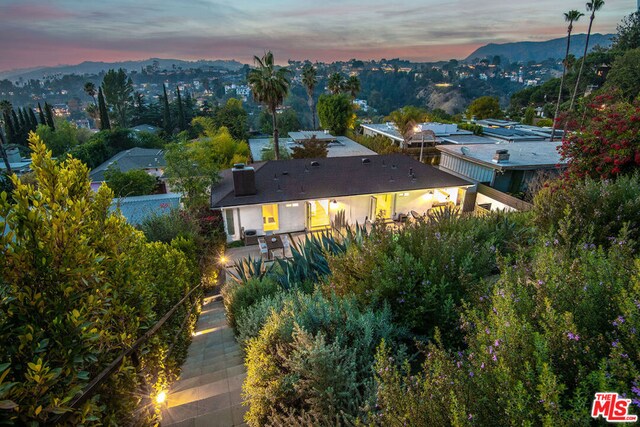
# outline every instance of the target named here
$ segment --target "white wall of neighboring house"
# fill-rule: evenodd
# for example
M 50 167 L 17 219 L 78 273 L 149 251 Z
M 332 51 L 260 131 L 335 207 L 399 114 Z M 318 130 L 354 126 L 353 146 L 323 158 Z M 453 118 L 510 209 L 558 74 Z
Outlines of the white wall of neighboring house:
M 487 204 L 491 204 L 491 211 L 502 210 L 506 210 L 507 212 L 516 211 L 518 210 L 492 198 L 478 192 L 476 199 L 476 204 L 479 205 Z

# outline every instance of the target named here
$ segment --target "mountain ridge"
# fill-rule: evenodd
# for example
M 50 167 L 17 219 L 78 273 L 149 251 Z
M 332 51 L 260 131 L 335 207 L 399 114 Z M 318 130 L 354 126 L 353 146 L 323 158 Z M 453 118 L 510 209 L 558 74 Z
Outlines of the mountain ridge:
M 488 44 L 477 49 L 464 60 L 468 62 L 476 59 L 492 58 L 496 55 L 511 62 L 523 62 L 534 61 L 538 62 L 551 58 L 556 59 L 560 59 L 564 58 L 566 50 L 566 37 L 558 38 L 539 42 L 531 41 L 527 41 L 504 43 L 499 44 L 495 43 Z M 591 34 L 589 51 L 591 51 L 597 46 L 608 47 L 611 45 L 614 34 L 604 34 L 597 33 Z M 572 35 L 570 53 L 578 57 L 582 57 L 586 40 L 586 34 L 577 34 Z
M 232 70 L 237 70 L 245 65 L 235 60 L 206 60 L 202 59 L 193 61 L 174 59 L 152 58 L 142 60 L 122 61 L 115 62 L 95 61 L 85 61 L 81 63 L 73 65 L 63 65 L 51 66 L 31 67 L 23 69 L 0 71 L 0 79 L 18 80 L 21 77 L 26 80 L 31 79 L 40 79 L 46 76 L 58 74 L 98 74 L 109 69 L 115 69 L 122 68 L 129 71 L 136 70 L 151 65 L 156 61 L 161 69 L 169 69 L 173 67 L 194 68 L 208 66 Z

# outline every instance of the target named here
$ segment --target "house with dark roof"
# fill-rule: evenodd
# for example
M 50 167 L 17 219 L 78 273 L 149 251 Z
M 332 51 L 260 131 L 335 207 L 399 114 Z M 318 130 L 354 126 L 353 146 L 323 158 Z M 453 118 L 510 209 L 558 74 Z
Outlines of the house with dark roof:
M 162 179 L 166 165 L 164 155 L 164 151 L 159 149 L 149 149 L 136 147 L 131 149 L 122 151 L 92 170 L 90 176 L 92 183 L 92 188 L 97 189 L 105 179 L 104 175 L 109 167 L 116 167 L 122 172 L 139 169 L 145 170 L 149 174 Z
M 222 211 L 228 241 L 240 240 L 243 232 L 253 231 L 258 235 L 320 230 L 330 227 L 339 213 L 349 224 L 364 223 L 378 219 L 393 220 L 413 212 L 423 214 L 434 208 L 448 205 L 463 206 L 467 188 L 473 185 L 470 181 L 421 163 L 406 155 L 392 154 L 366 157 L 355 156 L 314 159 L 298 159 L 262 162 L 247 166 L 240 164 L 221 173 L 221 180 L 211 189 L 211 209 Z

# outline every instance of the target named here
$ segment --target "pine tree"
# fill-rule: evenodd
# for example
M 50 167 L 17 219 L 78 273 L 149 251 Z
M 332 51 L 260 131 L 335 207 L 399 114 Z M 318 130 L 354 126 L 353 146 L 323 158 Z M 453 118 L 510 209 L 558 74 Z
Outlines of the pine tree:
M 42 107 L 40 103 L 38 103 L 39 116 L 40 124 L 45 125 L 46 125 L 46 120 L 45 115 L 43 111 Z
M 179 129 L 182 131 L 186 129 L 186 124 L 184 111 L 180 92 L 179 87 L 176 88 L 177 96 L 178 109 L 179 123 Z
M 164 113 L 163 123 L 165 131 L 169 134 L 171 134 L 173 130 L 172 128 L 171 121 L 170 110 L 168 98 L 165 85 L 163 83 L 163 90 L 164 94 L 163 99 L 164 105 L 164 109 L 163 113 Z
M 28 107 L 29 118 L 30 120 L 31 130 L 34 131 L 37 129 L 38 123 L 36 116 L 33 109 L 34 108 Z
M 45 106 L 46 124 L 53 130 L 55 130 L 55 126 L 51 106 L 46 102 L 45 101 Z
M 107 130 L 111 129 L 110 122 L 106 105 L 102 91 L 101 87 L 98 92 L 98 101 L 100 120 L 100 130 Z

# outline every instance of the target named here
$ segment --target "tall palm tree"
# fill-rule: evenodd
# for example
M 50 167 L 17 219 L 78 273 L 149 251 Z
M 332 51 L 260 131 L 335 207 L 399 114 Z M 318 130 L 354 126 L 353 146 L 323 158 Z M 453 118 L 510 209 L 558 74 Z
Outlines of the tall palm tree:
M 316 121 L 315 104 L 313 96 L 316 84 L 317 84 L 317 73 L 315 67 L 311 64 L 306 64 L 302 71 L 302 82 L 306 90 L 308 97 L 308 105 L 311 111 L 312 117 L 313 130 L 317 129 L 316 128 Z
M 86 94 L 92 97 L 94 101 L 94 105 L 97 107 L 97 103 L 96 96 L 97 92 L 95 84 L 92 82 L 86 82 L 84 85 L 84 90 Z
M 288 93 L 290 83 L 287 77 L 291 71 L 284 67 L 276 68 L 272 52 L 267 50 L 261 59 L 254 55 L 254 61 L 257 67 L 249 72 L 247 80 L 252 91 L 254 100 L 266 106 L 272 115 L 274 146 L 275 159 L 279 160 L 280 157 L 276 110 L 283 102 Z
M 352 99 L 355 99 L 360 91 L 361 87 L 360 81 L 358 77 L 356 76 L 350 76 L 349 78 L 344 85 L 345 90 L 351 95 Z
M 584 16 L 584 14 L 576 10 L 571 10 L 571 11 L 564 13 L 565 22 L 569 22 L 568 30 L 567 43 L 565 58 L 563 62 L 563 69 L 557 102 L 555 111 L 553 124 L 551 136 L 550 140 L 554 142 L 555 135 L 555 131 L 557 127 L 557 120 L 561 101 L 565 75 L 566 73 L 569 54 L 570 48 L 571 34 L 573 29 L 573 23 L 578 21 L 580 17 Z
M 332 94 L 337 94 L 341 93 L 344 87 L 344 78 L 341 74 L 336 72 L 330 75 L 328 79 L 327 87 Z
M 570 104 L 569 111 L 572 111 L 575 101 L 578 90 L 586 56 L 587 54 L 592 26 L 595 16 L 595 12 L 601 9 L 605 4 L 604 0 L 592 0 L 586 3 L 586 9 L 591 12 L 587 35 L 582 59 Z

